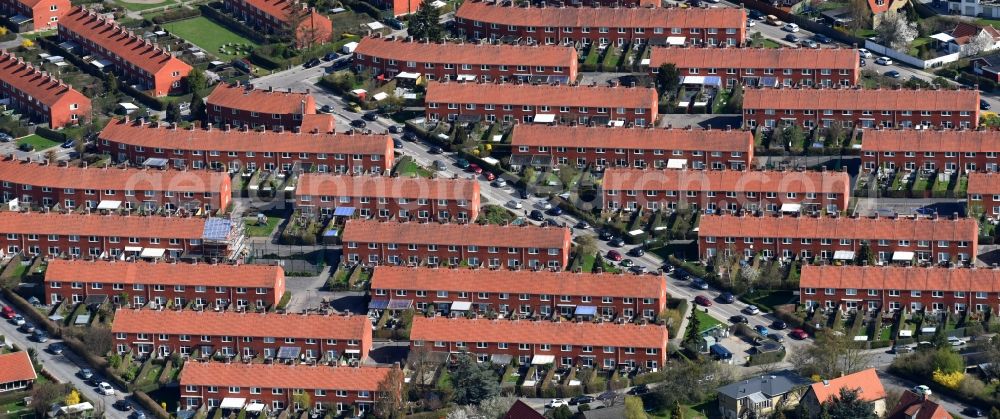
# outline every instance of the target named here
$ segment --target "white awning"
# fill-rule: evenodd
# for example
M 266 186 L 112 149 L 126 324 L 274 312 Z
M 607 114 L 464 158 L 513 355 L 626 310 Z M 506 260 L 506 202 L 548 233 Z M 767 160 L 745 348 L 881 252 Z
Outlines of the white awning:
M 381 101 L 386 99 L 390 96 L 386 93 L 384 92 L 380 92 L 375 94 L 371 97 L 376 101 Z
M 450 310 L 453 311 L 470 311 L 472 302 L 462 301 L 456 301 L 452 302 Z
M 839 251 L 835 251 L 833 259 L 836 260 L 853 260 L 855 257 L 855 252 L 849 251 L 837 250 Z
M 416 80 L 422 75 L 419 73 L 403 72 L 399 72 L 395 77 L 398 78 Z
M 457 81 L 476 81 L 476 77 L 475 75 L 467 74 L 458 74 L 456 78 Z
M 144 249 L 142 247 L 130 246 L 126 246 L 124 249 L 124 251 L 129 252 L 140 252 Z
M 666 41 L 668 45 L 675 46 L 682 46 L 685 44 L 686 38 L 681 36 L 669 36 L 671 37 L 667 37 Z
M 685 169 L 687 166 L 687 159 L 668 159 L 667 166 L 668 169 Z
M 383 29 L 385 27 L 382 23 L 378 22 L 371 22 L 364 25 L 368 27 L 368 29 L 375 31 Z
M 930 38 L 943 42 L 949 42 L 954 40 L 955 38 L 952 36 L 948 34 L 944 33 L 938 33 L 930 36 Z
M 343 352 L 350 354 L 356 354 L 360 353 L 360 350 L 358 349 L 348 349 Z
M 705 85 L 705 76 L 683 76 L 681 79 L 681 84 Z
M 247 412 L 256 413 L 261 412 L 265 409 L 265 404 L 259 403 L 252 403 L 248 405 L 247 404 L 246 410 Z
M 625 125 L 625 121 L 621 120 L 612 120 L 608 122 L 608 127 L 622 127 Z
M 914 252 L 900 251 L 893 252 L 892 261 L 913 261 L 915 254 Z
M 555 359 L 555 355 L 536 355 L 532 358 L 531 365 L 543 365 L 553 363 Z
M 538 123 L 553 123 L 555 120 L 555 115 L 553 114 L 536 114 L 533 119 L 533 122 Z
M 144 248 L 140 254 L 140 257 L 145 258 L 160 258 L 164 256 L 166 249 L 160 248 Z
M 245 398 L 224 398 L 220 404 L 220 408 L 225 409 L 241 409 L 244 407 L 246 400 Z
M 113 210 L 118 209 L 121 205 L 123 201 L 102 200 L 104 201 L 100 201 L 97 207 L 98 210 Z
M 796 213 L 801 211 L 801 205 L 799 204 L 783 204 L 780 208 L 780 212 L 785 213 Z

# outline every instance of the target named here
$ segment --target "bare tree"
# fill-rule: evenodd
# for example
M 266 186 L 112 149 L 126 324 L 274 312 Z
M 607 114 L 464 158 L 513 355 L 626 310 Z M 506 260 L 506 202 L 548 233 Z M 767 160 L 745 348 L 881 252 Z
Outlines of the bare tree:
M 817 333 L 816 339 L 813 344 L 801 351 L 796 351 L 789 360 L 802 375 L 807 377 L 817 375 L 822 378 L 833 378 L 863 370 L 871 364 L 872 354 L 868 353 L 862 348 L 845 335 L 838 335 L 829 330 L 825 329 Z
M 846 25 L 852 34 L 856 34 L 858 30 L 870 28 L 872 16 L 867 0 L 850 0 L 847 6 L 847 10 L 850 20 Z
M 106 327 L 91 327 L 87 333 L 83 334 L 82 339 L 81 339 L 88 350 L 95 355 L 100 356 L 104 356 L 112 349 L 113 343 L 113 335 L 110 328 Z
M 982 30 L 977 35 L 973 36 L 967 44 L 961 48 L 960 55 L 964 57 L 972 56 L 991 49 L 994 45 L 994 40 L 992 36 L 984 30 Z
M 376 417 L 384 419 L 399 419 L 403 417 L 404 402 L 402 396 L 404 389 L 404 380 L 403 373 L 399 367 L 393 367 L 382 382 L 379 383 L 377 393 L 377 399 L 373 409 Z
M 897 51 L 905 51 L 913 40 L 918 36 L 918 31 L 916 23 L 909 22 L 905 14 L 894 11 L 887 11 L 882 16 L 875 28 L 876 34 L 876 38 L 881 45 L 891 48 Z
M 409 352 L 406 363 L 414 373 L 414 383 L 421 385 L 430 385 L 433 378 L 433 374 L 429 374 L 433 369 L 429 368 L 432 361 L 431 352 L 425 346 L 416 346 Z

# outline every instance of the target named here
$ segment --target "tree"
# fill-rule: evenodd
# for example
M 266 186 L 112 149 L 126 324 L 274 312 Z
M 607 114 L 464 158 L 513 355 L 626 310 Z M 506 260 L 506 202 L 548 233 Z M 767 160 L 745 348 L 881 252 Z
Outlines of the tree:
M 469 140 L 469 136 L 468 132 L 464 126 L 459 126 L 455 128 L 454 138 L 452 144 L 455 146 L 460 146 L 465 143 Z
M 382 381 L 378 384 L 378 388 L 376 394 L 377 398 L 373 409 L 376 417 L 383 419 L 399 419 L 403 417 L 404 402 L 402 398 L 404 382 L 403 372 L 397 367 L 393 367 Z
M 461 355 L 458 360 L 452 378 L 455 391 L 455 401 L 459 404 L 477 404 L 484 400 L 499 394 L 499 386 L 497 377 L 492 370 L 482 366 L 474 359 L 468 355 Z
M 199 92 L 195 91 L 192 96 L 190 107 L 190 116 L 192 120 L 199 121 L 207 121 L 207 111 L 205 103 Z
M 172 102 L 168 104 L 166 110 L 166 114 L 165 121 L 174 123 L 179 122 L 181 118 L 179 106 L 176 102 Z
M 961 56 L 966 57 L 975 55 L 985 51 L 993 46 L 994 41 L 991 35 L 983 29 L 976 35 L 972 37 L 966 45 L 961 48 Z
M 644 410 L 642 399 L 636 396 L 626 396 L 625 401 L 625 419 L 645 419 L 647 416 Z
M 1000 419 L 1000 410 L 996 407 L 992 407 L 989 413 L 989 419 Z
M 64 399 L 64 404 L 67 406 L 79 404 L 81 400 L 80 394 L 74 389 L 68 393 Z
M 52 164 L 56 162 L 58 157 L 57 152 L 53 149 L 51 149 L 46 151 L 44 157 L 47 162 L 47 163 Z
M 724 111 L 731 114 L 740 113 L 742 112 L 743 98 L 743 89 L 741 84 L 737 84 L 732 88 L 732 92 L 728 99 L 727 103 L 725 104 Z
M 790 149 L 802 145 L 806 137 L 802 128 L 795 124 L 793 124 L 783 128 L 780 135 L 782 142 L 782 146 Z
M 105 81 L 107 88 L 108 93 L 114 96 L 118 96 L 119 92 L 119 88 L 118 81 L 117 77 L 112 73 L 108 71 Z
M 597 243 L 594 236 L 587 235 L 577 237 L 577 252 L 582 256 L 590 255 L 595 254 L 598 250 Z
M 52 404 L 57 402 L 64 397 L 66 388 L 65 385 L 58 384 L 48 381 L 43 382 L 35 382 L 32 386 L 31 395 L 32 399 L 30 407 L 35 411 L 38 417 L 44 417 L 44 415 Z
M 849 0 L 847 7 L 847 11 L 851 20 L 846 25 L 852 34 L 856 35 L 858 30 L 870 27 L 872 16 L 867 0 Z
M 684 419 L 684 413 L 680 403 L 676 401 L 671 409 L 671 416 L 670 414 L 671 419 Z
M 874 419 L 878 417 L 875 413 L 873 404 L 862 399 L 859 394 L 859 389 L 853 389 L 841 388 L 838 395 L 833 396 L 830 400 L 824 403 L 824 407 L 831 417 L 838 418 L 865 419 Z
M 870 246 L 869 242 L 864 241 L 859 248 L 855 260 L 856 265 L 863 265 L 874 266 L 876 261 L 875 255 Z
M 574 415 L 568 406 L 563 405 L 553 411 L 552 416 L 553 419 L 571 419 Z
M 21 47 L 25 49 L 29 49 L 34 48 L 35 44 L 32 40 L 28 39 L 24 39 L 21 43 Z
M 447 419 L 469 419 L 473 418 L 480 419 L 501 419 L 515 402 L 518 398 L 511 396 L 496 396 L 485 400 L 478 405 L 472 405 L 460 406 L 454 409 L 447 415 Z
M 961 355 L 949 348 L 940 348 L 935 350 L 930 361 L 930 371 L 939 371 L 946 373 L 965 372 L 965 362 Z
M 84 335 L 82 335 L 81 339 L 88 351 L 97 356 L 103 356 L 111 351 L 113 343 L 113 335 L 110 328 L 106 327 L 90 327 Z
M 875 28 L 876 35 L 875 37 L 879 44 L 883 45 L 898 51 L 905 51 L 913 40 L 917 37 L 919 32 L 916 23 L 909 22 L 905 14 L 894 11 L 887 11 L 881 17 Z
M 407 30 L 408 35 L 416 39 L 425 39 L 436 42 L 443 39 L 444 31 L 440 21 L 440 11 L 432 4 L 431 0 L 422 0 L 417 12 L 411 16 Z
M 695 314 L 699 307 L 696 303 L 692 302 L 692 311 L 688 318 L 688 323 L 682 343 L 682 346 L 690 352 L 695 354 L 699 353 L 701 346 L 704 341 L 704 339 L 700 332 L 701 332 L 701 327 L 699 317 Z
M 664 63 L 659 66 L 656 76 L 656 84 L 659 91 L 660 95 L 665 95 L 669 93 L 673 93 L 680 86 L 680 72 L 674 63 Z
M 205 74 L 202 70 L 195 68 L 190 71 L 185 80 L 187 87 L 190 92 L 200 91 L 207 87 L 207 80 Z
M 817 333 L 815 341 L 803 350 L 795 353 L 789 360 L 796 368 L 801 375 L 809 377 L 815 375 L 821 378 L 832 378 L 856 372 L 866 368 L 870 363 L 872 356 L 853 342 L 851 338 L 845 335 L 838 335 L 827 329 L 823 329 Z

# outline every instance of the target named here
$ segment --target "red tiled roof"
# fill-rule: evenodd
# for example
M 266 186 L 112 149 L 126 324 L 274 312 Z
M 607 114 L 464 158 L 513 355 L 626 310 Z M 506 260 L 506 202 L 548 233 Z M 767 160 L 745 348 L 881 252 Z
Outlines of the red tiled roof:
M 732 68 L 738 69 L 749 68 L 755 69 L 778 68 L 801 69 L 852 69 L 858 66 L 858 53 L 856 49 L 834 48 L 699 48 L 654 47 L 650 53 L 650 67 L 654 68 L 666 63 L 673 63 L 679 68 L 717 68 L 721 69 Z
M 442 269 L 376 266 L 371 278 L 371 288 L 391 290 L 424 290 L 466 292 L 515 293 L 581 296 L 600 296 L 646 298 L 662 298 L 665 291 L 665 283 L 657 277 L 642 275 L 621 275 L 540 271 L 514 271 L 459 269 Z
M 575 106 L 617 108 L 617 107 L 652 109 L 657 105 L 657 94 L 654 88 L 603 87 L 556 85 L 548 85 L 447 82 L 432 81 L 427 84 L 426 103 L 452 103 L 532 105 L 539 106 Z
M 466 200 L 471 201 L 479 195 L 480 187 L 478 181 L 467 179 L 457 179 L 445 178 L 429 179 L 417 177 L 360 176 L 322 174 L 307 174 L 300 176 L 296 190 L 296 196 L 308 195 L 313 196 L 331 196 L 405 198 L 415 199 L 419 198 L 434 199 Z
M 562 248 L 569 245 L 570 233 L 568 228 L 562 228 L 527 226 L 509 226 L 466 224 L 449 224 L 406 222 L 382 222 L 352 219 L 345 223 L 342 241 L 346 242 L 375 243 L 428 244 L 467 246 L 471 245 L 505 247 Z
M 961 45 L 968 43 L 972 38 L 984 31 L 995 40 L 1000 36 L 1000 31 L 990 25 L 982 26 L 974 25 L 970 23 L 959 21 L 954 29 L 950 33 L 957 43 Z
M 969 174 L 967 189 L 967 194 L 974 194 L 989 195 L 1000 194 L 1000 175 L 993 172 L 973 172 Z
M 668 339 L 667 328 L 657 325 L 616 324 L 610 323 L 533 321 L 521 320 L 496 320 L 436 317 L 430 318 L 418 315 L 413 318 L 410 336 L 410 340 L 457 342 L 496 342 L 563 345 L 583 345 L 665 349 Z
M 173 61 L 183 62 L 163 49 L 137 35 L 132 35 L 130 30 L 124 28 L 112 21 L 106 19 L 95 12 L 90 11 L 80 6 L 76 6 L 67 14 L 59 19 L 58 25 L 63 26 L 76 33 L 87 38 L 99 47 L 111 52 L 120 57 L 126 62 L 134 65 L 150 74 L 155 74 L 169 63 Z M 190 70 L 191 66 L 184 62 L 184 68 Z
M 230 387 L 228 386 L 315 390 L 314 389 L 355 391 L 365 390 L 374 392 L 392 369 L 383 367 L 369 367 L 321 366 L 272 364 L 257 364 L 206 362 L 186 362 L 180 376 L 180 385 Z
M 60 80 L 25 62 L 6 50 L 0 50 L 0 79 L 26 95 L 49 107 L 57 106 L 58 102 L 64 98 L 89 103 L 89 99 L 69 85 L 64 83 Z
M 543 46 L 539 45 L 527 46 L 519 45 L 495 44 L 412 42 L 387 38 L 374 38 L 366 37 L 361 40 L 354 53 L 402 62 L 412 61 L 419 62 L 488 65 L 562 66 L 567 68 L 577 60 L 576 50 L 572 47 L 549 45 Z
M 937 90 L 907 89 L 846 89 L 778 88 L 745 89 L 743 103 L 744 109 L 774 109 L 779 110 L 792 109 L 871 110 L 876 112 L 883 110 L 940 111 L 944 110 L 976 112 L 979 108 L 979 91 L 970 89 L 956 90 L 941 89 Z
M 801 172 L 713 170 L 709 171 L 697 170 L 648 170 L 621 168 L 610 168 L 605 171 L 602 183 L 602 190 L 627 190 L 644 191 L 648 190 L 697 191 L 777 192 L 791 192 L 837 193 L 844 194 L 848 192 L 849 177 L 846 172 L 822 171 Z
M 302 116 L 302 120 L 300 126 L 300 131 L 306 133 L 329 133 L 335 131 L 336 121 L 334 115 L 330 114 L 307 114 Z
M 236 109 L 264 114 L 316 114 L 316 106 L 314 97 L 308 92 L 275 91 L 264 89 L 257 89 L 249 86 L 225 83 L 219 83 L 206 100 L 207 106 L 219 106 L 225 108 Z
M 110 168 L 82 168 L 74 166 L 63 166 L 28 163 L 12 159 L 0 160 L 0 180 L 18 184 L 31 185 L 43 187 L 105 190 L 113 190 L 195 192 L 199 193 L 210 192 L 219 193 L 224 182 L 228 181 L 228 174 L 208 171 L 155 170 Z
M 883 267 L 873 266 L 826 266 L 803 265 L 801 273 L 800 288 L 811 288 L 901 290 L 927 290 L 946 291 L 987 292 L 991 293 L 1000 292 L 1000 270 L 974 268 L 932 268 L 887 266 Z
M 874 367 L 851 374 L 812 384 L 811 389 L 821 405 L 833 397 L 839 397 L 839 393 L 841 389 L 854 390 L 859 390 L 859 398 L 868 402 L 872 402 L 886 398 L 886 393 Z
M 8 383 L 26 380 L 33 380 L 38 377 L 26 350 L 11 353 L 0 355 L 0 383 Z
M 45 281 L 73 282 L 71 281 L 109 283 L 163 285 L 220 286 L 256 288 L 274 288 L 282 284 L 285 278 L 283 269 L 279 266 L 242 264 L 238 265 L 219 264 L 157 263 L 133 262 L 92 261 L 52 259 L 48 264 L 45 275 Z
M 612 149 L 616 148 L 649 150 L 653 149 L 666 150 L 694 150 L 732 152 L 749 152 L 753 141 L 752 132 L 741 130 L 706 130 L 639 128 L 621 128 L 578 126 L 572 127 L 535 124 L 515 124 L 512 133 L 512 145 L 516 154 L 516 146 L 533 146 L 603 148 Z M 670 153 L 664 152 L 669 157 Z
M 289 338 L 334 339 L 340 340 L 362 339 L 363 335 L 371 333 L 371 323 L 368 317 L 359 315 L 349 316 L 282 314 L 268 314 L 179 310 L 145 310 L 121 309 L 115 313 L 112 329 L 113 333 L 159 333 L 171 335 L 185 334 L 190 335 Z
M 353 135 L 333 133 L 319 133 L 321 134 L 263 131 L 265 132 L 215 129 L 193 129 L 169 128 L 162 124 L 158 128 L 148 124 L 142 125 L 137 122 L 126 122 L 122 120 L 111 120 L 99 135 L 100 139 L 126 144 L 151 148 L 158 147 L 170 150 L 213 150 L 243 152 L 248 152 L 333 153 L 375 155 L 391 155 L 393 147 L 391 138 L 387 135 Z
M 109 236 L 159 238 L 198 239 L 202 237 L 205 222 L 205 218 L 183 217 L 101 215 L 93 214 L 83 215 L 79 214 L 0 212 L 0 231 L 7 233 L 49 235 Z
M 675 8 L 605 8 L 583 7 L 506 7 L 493 5 L 480 1 L 465 1 L 456 12 L 456 19 L 494 23 L 501 25 L 550 27 L 671 28 L 744 28 L 746 15 L 745 10 L 737 8 L 691 8 L 687 9 Z
M 907 151 L 922 152 L 926 151 L 933 152 L 1000 152 L 1000 131 L 988 130 L 979 131 L 975 130 L 896 130 L 876 129 L 865 131 L 862 142 L 862 151 L 893 151 L 899 153 Z
M 274 17 L 283 22 L 287 21 L 292 11 L 296 10 L 302 13 L 304 4 L 306 3 L 295 0 L 243 0 L 248 4 L 253 7 L 258 9 L 267 14 Z
M 699 236 L 734 237 L 776 237 L 828 239 L 842 238 L 870 240 L 938 240 L 976 242 L 978 235 L 978 224 L 974 218 L 963 218 L 955 220 L 941 219 L 933 220 L 926 218 L 913 219 L 905 218 L 892 219 L 888 218 L 810 217 L 806 216 L 794 217 L 704 215 L 699 220 Z
M 942 406 L 935 402 L 911 391 L 906 389 L 898 403 L 890 412 L 885 419 L 950 419 L 953 417 Z

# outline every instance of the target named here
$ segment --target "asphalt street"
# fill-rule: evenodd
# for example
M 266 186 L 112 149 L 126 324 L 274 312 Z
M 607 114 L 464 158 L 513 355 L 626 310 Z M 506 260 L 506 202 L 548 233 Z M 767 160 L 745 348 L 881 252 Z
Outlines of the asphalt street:
M 81 368 L 89 368 L 85 361 L 66 347 L 61 355 L 56 355 L 49 352 L 48 347 L 53 343 L 61 342 L 60 339 L 51 338 L 45 343 L 39 343 L 29 339 L 27 335 L 17 330 L 17 326 L 5 319 L 0 319 L 0 332 L 7 340 L 25 349 L 33 348 L 39 361 L 47 372 L 60 382 L 71 384 L 80 391 L 81 395 L 93 403 L 96 408 L 104 411 L 107 419 L 125 419 L 129 418 L 130 413 L 117 410 L 112 407 L 115 401 L 127 398 L 129 394 L 116 387 L 115 396 L 107 396 L 97 393 L 95 387 L 87 383 L 77 375 Z M 9 302 L 0 297 L 0 302 L 9 306 Z M 136 403 L 131 404 L 137 407 Z

